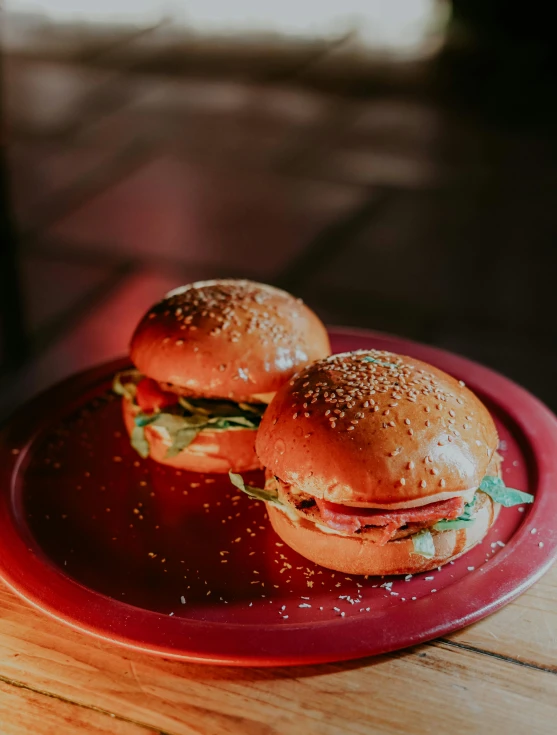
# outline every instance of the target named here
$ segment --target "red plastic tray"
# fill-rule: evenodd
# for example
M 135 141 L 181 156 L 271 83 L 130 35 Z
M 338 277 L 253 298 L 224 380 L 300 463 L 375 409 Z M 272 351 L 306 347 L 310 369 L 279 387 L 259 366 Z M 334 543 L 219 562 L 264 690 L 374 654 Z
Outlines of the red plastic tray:
M 411 578 L 363 578 L 330 572 L 307 561 L 282 544 L 267 523 L 263 506 L 236 492 L 226 477 L 182 473 L 139 458 L 130 447 L 122 422 L 119 400 L 110 394 L 111 375 L 127 361 L 106 364 L 65 381 L 22 408 L 0 435 L 0 575 L 7 585 L 36 607 L 75 628 L 128 647 L 192 661 L 257 666 L 328 662 L 387 652 L 443 635 L 488 615 L 520 594 L 545 572 L 557 554 L 557 419 L 536 399 L 506 378 L 460 357 L 390 336 L 344 330 L 331 330 L 334 352 L 373 347 L 419 357 L 462 379 L 487 402 L 501 433 L 505 483 L 536 494 L 534 505 L 503 510 L 485 541 L 452 565 Z M 248 479 L 261 483 L 259 472 Z

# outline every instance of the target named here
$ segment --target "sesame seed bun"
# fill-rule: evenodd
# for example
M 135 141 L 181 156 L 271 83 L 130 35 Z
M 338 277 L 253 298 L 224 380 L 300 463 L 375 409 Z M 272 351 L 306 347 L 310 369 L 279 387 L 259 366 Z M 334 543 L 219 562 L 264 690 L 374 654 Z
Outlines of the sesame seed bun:
M 213 473 L 244 472 L 260 468 L 260 463 L 255 453 L 255 441 L 256 431 L 248 429 L 233 429 L 217 431 L 201 431 L 188 447 L 175 456 L 166 457 L 170 442 L 164 430 L 148 425 L 145 429 L 145 437 L 149 446 L 149 456 L 157 462 L 179 469 L 195 472 Z M 137 410 L 129 399 L 123 398 L 122 402 L 124 422 L 130 435 L 135 426 L 134 420 Z
M 457 558 L 468 551 L 482 540 L 497 518 L 500 506 L 483 493 L 479 493 L 481 505 L 477 511 L 474 524 L 466 528 L 432 533 L 436 556 L 430 559 L 414 553 L 412 538 L 405 538 L 391 541 L 381 546 L 357 535 L 345 536 L 323 532 L 312 523 L 302 519 L 298 524 L 274 506 L 267 503 L 267 511 L 274 530 L 285 543 L 306 558 L 326 568 L 349 574 L 372 575 L 389 575 L 412 574 L 431 570 Z
M 489 466 L 496 461 L 497 431 L 489 412 L 477 397 L 460 382 L 438 369 L 413 358 L 377 351 L 357 351 L 322 359 L 300 372 L 277 393 L 266 412 L 258 432 L 256 451 L 263 465 L 274 475 L 301 492 L 336 503 L 366 507 L 400 508 L 417 506 L 460 495 L 468 495 L 477 489 Z
M 317 316 L 298 299 L 279 289 L 245 280 L 213 280 L 193 283 L 175 290 L 148 311 L 133 334 L 130 350 L 131 359 L 139 370 L 146 376 L 187 394 L 213 398 L 223 398 L 239 402 L 268 402 L 274 393 L 298 370 L 313 361 L 330 354 L 330 344 L 325 328 Z

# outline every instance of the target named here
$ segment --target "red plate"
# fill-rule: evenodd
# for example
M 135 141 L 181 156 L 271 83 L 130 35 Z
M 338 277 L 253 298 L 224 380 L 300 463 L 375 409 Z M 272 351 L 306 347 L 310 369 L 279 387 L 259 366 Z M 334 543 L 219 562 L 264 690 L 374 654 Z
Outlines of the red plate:
M 131 648 L 188 660 L 237 665 L 279 665 L 336 661 L 390 651 L 446 634 L 490 614 L 520 594 L 546 571 L 557 555 L 557 419 L 535 398 L 508 380 L 461 357 L 385 335 L 333 329 L 334 351 L 373 347 L 408 354 L 427 361 L 462 379 L 484 399 L 496 418 L 501 435 L 505 483 L 536 494 L 532 507 L 504 509 L 484 542 L 455 563 L 408 580 L 350 577 L 314 566 L 285 546 L 268 526 L 263 505 L 238 494 L 225 477 L 182 473 L 142 460 L 131 450 L 121 422 L 119 399 L 110 395 L 111 376 L 125 361 L 104 365 L 65 381 L 20 410 L 0 435 L 0 576 L 16 592 L 43 611 L 76 628 Z M 252 483 L 262 482 L 259 474 L 253 472 Z

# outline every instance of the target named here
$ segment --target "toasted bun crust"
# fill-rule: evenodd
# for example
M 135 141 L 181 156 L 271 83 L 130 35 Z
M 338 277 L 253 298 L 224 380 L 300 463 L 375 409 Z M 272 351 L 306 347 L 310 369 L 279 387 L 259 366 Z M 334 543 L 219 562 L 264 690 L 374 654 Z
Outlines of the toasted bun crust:
M 143 374 L 161 383 L 170 383 L 187 393 L 212 398 L 225 398 L 237 401 L 249 401 L 255 396 L 274 392 L 298 370 L 312 361 L 330 354 L 330 344 L 325 328 L 317 316 L 298 299 L 279 289 L 245 280 L 214 280 L 194 283 L 175 290 L 148 311 L 133 334 L 130 351 L 132 361 Z
M 209 473 L 243 472 L 260 468 L 260 463 L 255 453 L 255 431 L 248 429 L 221 431 L 202 431 L 189 446 L 174 457 L 166 458 L 169 442 L 154 427 L 147 425 L 145 429 L 145 436 L 149 445 L 150 457 L 157 462 L 187 471 Z M 124 423 L 130 435 L 134 427 L 134 407 L 126 397 L 122 399 Z
M 311 522 L 302 522 L 297 524 L 274 506 L 267 504 L 267 511 L 274 530 L 286 544 L 306 558 L 326 568 L 349 574 L 370 575 L 404 575 L 428 571 L 455 559 L 465 553 L 482 540 L 497 517 L 500 507 L 485 495 L 486 500 L 478 511 L 474 525 L 464 529 L 434 533 L 433 537 L 436 553 L 434 558 L 429 559 L 413 553 L 413 543 L 410 537 L 389 542 L 382 547 L 358 536 L 343 536 L 322 532 Z
M 278 392 L 265 413 L 257 436 L 256 451 L 263 465 L 284 482 L 297 487 L 302 492 L 337 503 L 386 506 L 397 503 L 433 502 L 440 495 L 448 497 L 479 486 L 495 454 L 498 443 L 497 431 L 489 412 L 476 396 L 455 379 L 438 369 L 415 359 L 378 351 L 359 351 L 337 355 L 318 361 L 299 373 Z

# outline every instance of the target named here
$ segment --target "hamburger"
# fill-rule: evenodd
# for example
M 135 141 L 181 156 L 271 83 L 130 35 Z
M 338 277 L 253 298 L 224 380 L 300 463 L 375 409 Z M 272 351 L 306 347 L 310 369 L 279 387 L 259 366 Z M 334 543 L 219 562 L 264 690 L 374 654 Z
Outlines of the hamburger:
M 497 517 L 501 506 L 532 502 L 533 496 L 504 486 L 501 476 L 497 429 L 487 408 L 462 382 L 419 360 L 387 352 L 372 350 L 335 355 L 318 361 L 301 371 L 279 390 L 263 417 L 256 443 L 257 455 L 266 469 L 265 488 L 247 488 L 239 474 L 230 475 L 233 483 L 255 498 L 265 501 L 272 526 L 283 541 L 303 556 L 327 568 L 350 574 L 377 575 L 406 574 L 429 570 L 453 560 L 481 541 Z
M 138 325 L 131 339 L 130 356 L 135 368 L 118 374 L 114 381 L 114 390 L 123 397 L 124 420 L 133 446 L 140 455 L 177 468 L 201 472 L 247 471 L 260 466 L 255 451 L 256 431 L 267 406 L 278 389 L 297 371 L 312 361 L 330 354 L 329 336 L 320 320 L 302 301 L 279 289 L 245 280 L 199 281 L 172 291 L 148 311 Z

